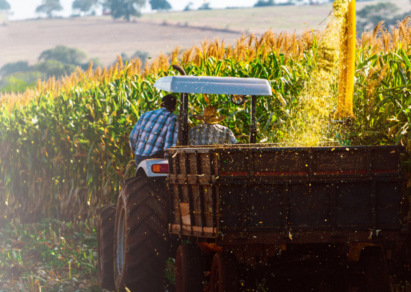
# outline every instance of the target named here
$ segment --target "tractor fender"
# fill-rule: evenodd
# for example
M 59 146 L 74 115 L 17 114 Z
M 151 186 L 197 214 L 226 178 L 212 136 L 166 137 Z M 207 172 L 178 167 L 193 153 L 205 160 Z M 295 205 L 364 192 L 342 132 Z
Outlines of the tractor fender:
M 168 174 L 168 159 L 162 158 L 154 158 L 152 159 L 148 159 L 144 160 L 138 165 L 137 170 L 137 175 L 145 174 L 148 178 L 157 177 L 166 177 Z M 164 165 L 163 169 L 160 169 L 161 173 L 157 170 L 153 170 L 153 167 L 158 165 Z

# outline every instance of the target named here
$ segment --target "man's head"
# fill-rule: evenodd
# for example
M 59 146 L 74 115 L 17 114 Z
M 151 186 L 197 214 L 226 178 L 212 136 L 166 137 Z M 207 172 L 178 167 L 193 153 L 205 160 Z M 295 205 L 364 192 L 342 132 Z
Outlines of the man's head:
M 162 98 L 161 107 L 163 107 L 167 109 L 168 111 L 173 112 L 175 111 L 177 99 L 175 95 L 171 94 L 168 94 Z

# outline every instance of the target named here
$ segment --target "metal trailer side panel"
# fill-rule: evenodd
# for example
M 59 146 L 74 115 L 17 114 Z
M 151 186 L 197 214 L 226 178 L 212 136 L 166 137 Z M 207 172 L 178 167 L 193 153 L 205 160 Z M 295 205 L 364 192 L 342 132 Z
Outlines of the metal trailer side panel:
M 392 239 L 399 236 L 404 227 L 401 221 L 404 197 L 404 179 L 401 171 L 400 160 L 401 146 L 387 146 L 286 148 L 237 145 L 229 147 L 176 147 L 169 150 L 170 158 L 170 174 L 168 178 L 172 201 L 172 221 L 169 228 L 172 233 L 213 239 L 222 244 L 240 243 L 246 241 L 257 243 L 298 241 L 311 242 L 323 242 L 351 240 L 356 241 L 378 236 L 380 240 L 388 240 L 388 233 Z

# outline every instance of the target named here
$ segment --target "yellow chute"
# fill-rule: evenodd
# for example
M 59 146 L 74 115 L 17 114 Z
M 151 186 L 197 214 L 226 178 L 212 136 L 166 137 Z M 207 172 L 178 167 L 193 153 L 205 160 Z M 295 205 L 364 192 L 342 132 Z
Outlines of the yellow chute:
M 340 65 L 339 80 L 338 96 L 337 109 L 333 117 L 338 120 L 349 118 L 355 118 L 353 111 L 354 76 L 355 72 L 355 63 L 356 41 L 356 17 L 355 0 L 350 0 L 346 17 L 346 24 L 343 29 L 341 36 Z

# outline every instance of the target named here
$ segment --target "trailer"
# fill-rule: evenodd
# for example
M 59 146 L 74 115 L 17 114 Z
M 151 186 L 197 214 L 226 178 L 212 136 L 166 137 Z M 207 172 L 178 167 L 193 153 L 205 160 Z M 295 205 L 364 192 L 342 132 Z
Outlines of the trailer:
M 278 282 L 289 276 L 290 270 L 297 274 L 299 268 L 310 270 L 304 272 L 308 278 L 317 280 L 304 285 L 328 285 L 326 291 L 347 290 L 350 285 L 360 285 L 361 291 L 390 291 L 390 281 L 386 255 L 399 252 L 407 237 L 408 229 L 405 219 L 407 212 L 404 188 L 404 177 L 401 170 L 400 158 L 403 149 L 399 146 L 315 147 L 300 148 L 276 147 L 271 145 L 256 144 L 215 147 L 174 147 L 169 150 L 170 169 L 168 177 L 170 213 L 169 233 L 195 242 L 198 249 L 214 254 L 211 265 L 210 291 L 240 291 L 240 269 L 275 273 Z M 195 263 L 203 262 L 201 254 L 189 251 L 187 257 L 182 249 L 181 262 L 188 258 Z M 182 271 L 183 281 L 201 277 L 194 275 L 194 266 Z M 306 291 L 319 287 L 305 286 Z M 219 279 L 234 279 L 227 283 Z M 201 291 L 190 289 L 183 291 Z M 182 266 L 191 265 L 184 262 Z M 355 281 L 355 277 L 363 279 Z M 281 292 L 287 288 L 282 286 Z
M 409 253 L 407 249 L 409 240 L 408 203 L 405 193 L 405 177 L 401 167 L 401 156 L 404 150 L 401 146 L 373 146 L 281 147 L 270 144 L 256 144 L 256 132 L 255 107 L 259 96 L 271 96 L 271 89 L 266 79 L 183 76 L 170 76 L 159 79 L 154 86 L 165 91 L 181 93 L 179 128 L 179 145 L 167 150 L 168 158 L 143 161 L 137 168 L 136 176 L 123 182 L 116 206 L 103 207 L 98 225 L 100 285 L 107 289 L 143 291 L 256 291 L 263 288 L 269 291 L 348 291 L 354 286 L 363 291 L 390 291 L 393 273 L 408 276 Z M 188 146 L 188 93 L 198 93 L 234 95 L 232 101 L 238 104 L 248 99 L 251 107 L 249 144 L 198 146 Z M 175 266 L 175 282 L 164 276 Z

